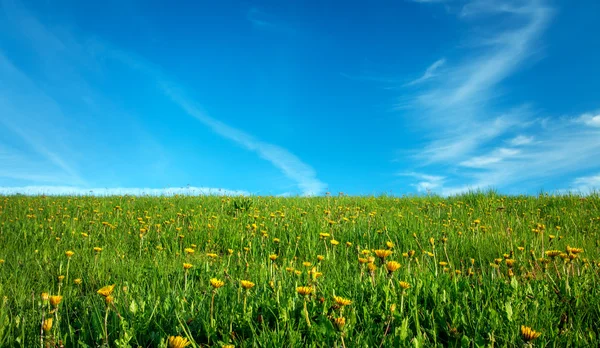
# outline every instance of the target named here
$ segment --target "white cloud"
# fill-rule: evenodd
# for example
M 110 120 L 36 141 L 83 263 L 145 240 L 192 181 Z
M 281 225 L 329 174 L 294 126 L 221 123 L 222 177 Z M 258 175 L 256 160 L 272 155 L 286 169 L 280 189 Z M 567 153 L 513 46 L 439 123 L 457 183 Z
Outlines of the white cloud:
M 596 174 L 598 175 L 577 178 L 573 181 L 573 185 L 575 188 L 575 190 L 581 193 L 589 193 L 595 191 L 600 192 L 600 173 Z
M 412 172 L 408 172 L 404 173 L 400 173 L 397 175 L 404 176 L 409 176 L 414 178 L 419 181 L 415 184 L 411 185 L 416 188 L 418 192 L 426 192 L 428 193 L 437 189 L 441 188 L 446 179 L 444 176 L 432 175 L 422 173 Z
M 425 72 L 421 77 L 406 84 L 405 86 L 410 86 L 419 84 L 429 80 L 435 77 L 436 75 L 436 71 L 443 66 L 446 62 L 447 61 L 443 58 L 438 60 L 428 67 Z
M 521 151 L 517 149 L 507 148 L 498 148 L 490 153 L 483 156 L 477 156 L 469 159 L 460 163 L 461 166 L 475 168 L 485 168 L 492 164 L 498 163 L 508 158 L 518 155 Z
M 581 115 L 577 121 L 581 122 L 586 125 L 592 127 L 600 127 L 600 114 L 587 113 L 582 115 Z
M 508 77 L 516 73 L 521 66 L 532 61 L 533 57 L 540 52 L 539 39 L 549 24 L 553 11 L 543 0 L 528 1 L 496 0 L 475 0 L 467 2 L 458 17 L 476 26 L 478 34 L 460 47 L 465 51 L 463 60 L 453 65 L 446 64 L 443 71 L 436 71 L 435 84 L 419 85 L 416 92 L 401 100 L 402 111 L 407 113 L 414 112 L 415 126 L 421 126 L 429 141 L 415 157 L 420 168 L 436 164 L 437 171 L 442 166 L 453 175 L 452 182 L 467 183 L 450 186 L 445 182 L 435 190 L 444 194 L 454 194 L 476 189 L 507 187 L 525 183 L 538 185 L 559 176 L 563 177 L 576 170 L 600 168 L 600 132 L 598 128 L 600 117 L 597 113 L 586 113 L 579 117 L 568 117 L 558 118 L 548 114 L 541 117 L 533 107 L 526 105 L 514 107 L 508 111 L 500 110 L 495 102 L 502 91 L 500 84 Z
M 530 144 L 533 142 L 534 138 L 533 136 L 529 136 L 519 135 L 509 140 L 508 144 L 509 143 L 512 146 L 521 146 Z
M 106 196 L 135 195 L 133 196 L 161 196 L 184 195 L 206 195 L 229 196 L 249 196 L 250 194 L 245 191 L 216 188 L 196 187 L 172 188 L 155 189 L 149 188 L 86 188 L 66 186 L 25 186 L 21 187 L 0 187 L 0 195 L 12 195 L 16 194 L 35 195 L 49 195 L 62 196 L 69 195 L 78 196 L 83 195 Z

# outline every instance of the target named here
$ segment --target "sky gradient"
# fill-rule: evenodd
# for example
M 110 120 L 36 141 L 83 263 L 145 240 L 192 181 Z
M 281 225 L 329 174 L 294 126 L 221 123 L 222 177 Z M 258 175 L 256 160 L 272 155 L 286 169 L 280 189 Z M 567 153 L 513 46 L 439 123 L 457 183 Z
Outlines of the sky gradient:
M 197 193 L 273 195 L 317 195 L 325 192 L 355 194 L 455 194 L 478 189 L 493 189 L 509 195 L 572 191 L 586 193 L 600 187 L 600 32 L 597 28 L 600 4 L 597 0 L 567 1 L 436 0 L 314 1 L 217 1 L 174 2 L 142 1 L 62 2 L 0 0 L 0 193 L 124 194 Z

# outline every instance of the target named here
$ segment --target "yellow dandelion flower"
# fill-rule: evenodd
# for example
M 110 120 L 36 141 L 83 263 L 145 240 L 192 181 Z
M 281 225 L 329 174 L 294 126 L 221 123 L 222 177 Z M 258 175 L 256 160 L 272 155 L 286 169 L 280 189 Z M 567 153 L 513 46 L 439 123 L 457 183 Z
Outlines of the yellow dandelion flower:
M 49 300 L 51 305 L 56 308 L 61 302 L 63 298 L 64 297 L 55 295 L 53 296 L 49 296 Z
M 386 246 L 390 249 L 391 249 L 395 246 L 393 242 L 389 241 L 387 243 L 386 241 Z
M 513 267 L 516 261 L 517 260 L 511 259 L 506 259 L 505 262 L 508 267 L 511 268 Z
M 541 332 L 538 332 L 529 327 L 522 325 L 521 328 L 521 333 L 522 337 L 525 342 L 529 342 L 534 340 L 538 338 L 541 334 Z
M 98 294 L 102 296 L 107 297 L 111 295 L 114 289 L 115 285 L 114 284 L 112 285 L 105 286 L 98 290 L 97 291 Z
M 358 259 L 359 263 L 364 264 L 364 263 L 368 263 L 370 261 L 366 258 L 361 258 L 359 257 Z
M 326 258 L 322 255 L 317 255 L 317 259 L 318 261 L 322 261 Z
M 440 261 L 439 264 L 440 266 L 444 267 L 448 265 L 448 263 L 444 261 Z
M 378 249 L 374 251 L 376 255 L 376 256 L 382 259 L 384 259 L 390 255 L 391 255 L 392 251 L 390 250 Z
M 341 332 L 346 324 L 346 320 L 344 317 L 334 318 L 334 323 L 336 327 Z
M 313 292 L 313 288 L 308 286 L 300 286 L 302 287 L 297 287 L 296 290 L 298 294 L 305 296 L 309 295 Z
M 389 261 L 388 263 L 387 261 L 386 267 L 389 273 L 392 273 L 397 270 L 401 267 L 401 264 L 399 262 L 393 261 Z
M 58 277 L 58 281 L 61 282 L 65 279 L 65 276 L 63 275 L 59 275 Z
M 548 250 L 544 252 L 547 257 L 554 258 L 557 256 L 559 256 L 561 253 L 561 251 L 557 250 Z
M 303 262 L 303 266 L 307 267 L 311 267 L 312 265 L 312 263 L 308 262 Z
M 100 253 L 103 249 L 100 247 L 94 247 L 93 249 L 96 253 Z
M 375 271 L 377 268 L 377 266 L 373 263 L 368 263 L 368 266 L 367 266 L 370 272 L 375 272 Z
M 334 301 L 340 306 L 346 306 L 351 304 L 353 302 L 349 299 L 347 299 L 343 297 L 338 296 L 334 296 Z
M 273 241 L 275 243 L 280 243 L 280 239 L 278 238 L 274 238 Z
M 364 255 L 368 255 L 372 252 L 369 250 L 363 250 L 360 252 Z
M 339 241 L 335 240 L 336 239 L 331 239 L 330 242 L 333 246 L 335 246 L 339 245 Z
M 224 286 L 224 282 L 215 278 L 211 278 L 209 282 L 210 282 L 210 284 L 213 288 L 217 289 L 223 286 Z
M 183 263 L 183 267 L 186 271 L 187 270 L 193 267 L 193 265 L 189 263 Z
M 231 255 L 235 252 L 234 251 L 233 249 L 227 249 L 228 254 Z
M 240 283 L 242 287 L 243 288 L 247 290 L 250 289 L 255 286 L 255 283 L 252 282 L 247 280 L 241 280 Z
M 187 254 L 192 254 L 196 251 L 192 248 L 185 248 L 184 251 Z
M 49 294 L 45 292 L 41 294 L 41 297 L 42 301 L 48 301 L 49 299 Z
M 78 285 L 82 284 L 82 280 L 81 278 L 77 278 L 75 279 L 74 280 L 74 284 Z
M 184 348 L 192 344 L 191 343 L 190 341 L 186 338 L 179 336 L 170 336 L 168 339 L 168 348 Z
M 75 253 L 73 251 L 69 250 L 65 252 L 65 254 L 68 258 L 72 257 Z
M 109 295 L 105 297 L 105 302 L 108 306 L 109 305 L 114 302 L 114 297 L 111 295 Z
M 347 243 L 346 241 L 346 246 L 349 247 L 353 246 L 352 245 L 352 243 L 348 241 Z
M 43 331 L 47 333 L 48 332 L 52 329 L 53 323 L 53 318 L 51 317 L 44 320 L 43 323 L 42 327 Z
M 219 256 L 215 253 L 208 253 L 205 255 L 211 258 L 216 258 Z
M 567 252 L 573 254 L 578 254 L 583 252 L 585 250 L 582 248 L 574 248 L 567 246 Z
M 269 254 L 269 258 L 271 261 L 275 261 L 278 257 L 279 256 L 275 254 L 271 254 L 270 256 Z
M 411 286 L 408 282 L 404 281 L 400 281 L 399 284 L 400 287 L 405 290 L 410 288 Z

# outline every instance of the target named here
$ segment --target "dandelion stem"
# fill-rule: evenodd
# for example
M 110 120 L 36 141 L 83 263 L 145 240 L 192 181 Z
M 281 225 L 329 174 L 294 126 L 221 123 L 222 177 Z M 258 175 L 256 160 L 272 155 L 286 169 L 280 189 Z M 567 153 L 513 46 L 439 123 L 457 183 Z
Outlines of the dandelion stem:
M 211 326 L 214 326 L 214 301 L 216 293 L 217 292 L 213 291 L 212 298 L 211 297 L 210 315 Z
M 307 301 L 305 297 L 304 302 L 304 309 L 305 317 L 308 327 L 311 327 L 310 318 L 309 320 L 309 315 L 307 307 Z
M 105 345 L 108 346 L 108 331 L 107 327 L 109 310 L 110 310 L 110 307 L 107 306 L 105 313 L 104 322 L 104 337 Z

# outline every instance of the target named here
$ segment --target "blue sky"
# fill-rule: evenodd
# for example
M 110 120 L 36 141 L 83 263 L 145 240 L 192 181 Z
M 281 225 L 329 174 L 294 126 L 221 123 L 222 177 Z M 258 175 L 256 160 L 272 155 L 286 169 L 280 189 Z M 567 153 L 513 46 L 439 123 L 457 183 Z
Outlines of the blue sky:
M 474 189 L 493 189 L 509 194 L 574 191 L 587 192 L 600 186 L 600 32 L 597 26 L 600 4 L 597 0 L 566 1 L 468 0 L 280 1 L 197 1 L 180 3 L 151 1 L 36 1 L 0 0 L 0 192 L 51 193 L 117 193 L 206 192 L 269 195 L 311 195 L 342 192 L 350 194 L 456 194 Z

